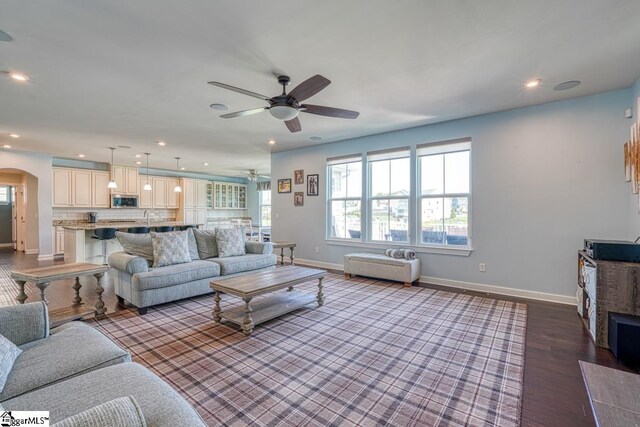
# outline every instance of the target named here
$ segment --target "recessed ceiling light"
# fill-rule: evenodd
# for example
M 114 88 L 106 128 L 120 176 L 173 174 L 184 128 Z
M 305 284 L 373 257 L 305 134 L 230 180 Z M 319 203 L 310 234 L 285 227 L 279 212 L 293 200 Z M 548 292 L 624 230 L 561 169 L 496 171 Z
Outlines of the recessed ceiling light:
M 319 141 L 322 140 L 322 137 L 316 136 L 312 136 L 308 139 L 315 141 Z
M 141 155 L 140 154 L 136 154 L 135 157 L 137 158 L 141 158 Z
M 207 162 L 203 163 L 204 166 L 208 166 L 209 164 L 210 163 L 205 163 Z
M 533 88 L 539 86 L 541 82 L 541 79 L 534 79 L 527 82 L 526 82 L 525 86 L 528 88 Z
M 167 144 L 163 141 L 157 141 L 157 144 L 161 146 L 165 146 Z
M 581 84 L 581 82 L 576 80 L 572 80 L 574 81 L 567 81 L 559 84 L 554 87 L 554 90 L 559 91 L 571 89 Z
M 5 148 L 11 148 L 11 145 L 6 144 L 2 146 Z
M 0 31 L 0 41 L 2 41 L 9 42 L 13 40 L 13 37 L 7 33 L 1 30 Z
M 86 156 L 83 154 L 78 154 L 76 155 L 80 158 L 84 158 Z
M 119 145 L 118 148 L 123 149 L 131 149 L 131 147 L 126 145 Z
M 8 135 L 11 137 L 14 138 L 18 138 L 21 136 L 18 134 L 12 133 Z
M 185 167 L 182 167 L 179 169 L 184 170 L 185 170 Z
M 271 139 L 269 141 L 268 139 L 268 143 L 271 145 L 273 145 L 277 142 L 275 140 Z
M 213 103 L 215 104 L 211 104 L 210 107 L 211 108 L 215 110 L 225 111 L 229 109 L 228 108 L 226 105 L 217 103 Z
M 141 165 L 143 163 L 140 161 L 136 161 L 137 166 L 138 165 Z
M 9 72 L 9 76 L 15 80 L 25 82 L 23 81 L 28 81 L 29 79 L 26 75 L 19 73 L 15 73 L 11 72 L 10 74 Z

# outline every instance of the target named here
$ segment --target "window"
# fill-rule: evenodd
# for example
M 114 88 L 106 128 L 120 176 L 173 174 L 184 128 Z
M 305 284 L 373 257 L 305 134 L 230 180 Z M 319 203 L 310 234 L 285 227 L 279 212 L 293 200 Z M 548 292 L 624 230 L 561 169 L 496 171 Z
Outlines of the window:
M 11 196 L 10 187 L 8 186 L 0 186 L 0 205 L 6 205 L 10 204 L 11 200 Z
M 452 245 L 469 246 L 470 155 L 470 140 L 466 139 L 441 143 L 425 144 L 417 147 L 417 151 L 419 170 L 419 186 L 418 205 L 420 213 L 420 223 L 418 229 L 420 230 L 419 243 L 430 245 Z
M 397 150 L 371 153 L 367 154 L 369 179 L 369 217 L 370 240 L 375 241 L 409 242 L 409 217 L 410 183 L 411 179 L 410 170 L 410 152 L 408 148 Z
M 264 227 L 271 227 L 271 189 L 268 190 L 263 190 L 259 191 L 260 209 L 260 225 Z
M 327 160 L 327 172 L 330 184 L 328 195 L 328 227 L 327 234 L 330 238 L 353 239 L 360 240 L 362 232 L 361 225 L 362 169 L 362 160 L 360 156 L 352 156 Z

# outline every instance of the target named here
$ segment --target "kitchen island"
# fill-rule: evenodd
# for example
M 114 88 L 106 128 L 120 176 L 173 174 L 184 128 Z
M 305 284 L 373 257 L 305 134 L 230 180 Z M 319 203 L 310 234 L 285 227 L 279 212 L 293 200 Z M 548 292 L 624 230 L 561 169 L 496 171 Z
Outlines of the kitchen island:
M 91 223 L 82 222 L 72 224 L 60 225 L 64 230 L 64 257 L 65 263 L 71 263 L 84 262 L 98 264 L 102 264 L 102 241 L 91 237 L 95 229 L 115 228 L 121 231 L 125 231 L 131 227 L 144 227 L 149 226 L 152 230 L 156 227 L 167 226 L 179 227 L 188 226 L 202 226 L 198 224 L 190 224 L 183 221 L 152 221 L 148 223 L 145 221 L 113 221 L 115 222 L 103 221 L 105 222 Z M 123 250 L 117 238 L 116 238 L 107 241 L 107 255 Z

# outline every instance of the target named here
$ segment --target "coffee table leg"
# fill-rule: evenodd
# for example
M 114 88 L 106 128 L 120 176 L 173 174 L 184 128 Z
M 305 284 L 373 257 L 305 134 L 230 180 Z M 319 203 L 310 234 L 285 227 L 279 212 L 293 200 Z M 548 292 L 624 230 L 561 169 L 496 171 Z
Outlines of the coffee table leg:
M 20 304 L 24 304 L 27 299 L 27 296 L 24 289 L 26 281 L 20 281 L 16 280 L 17 285 L 18 283 L 19 289 L 19 293 L 16 299 Z
M 243 332 L 245 336 L 250 336 L 254 327 L 254 324 L 250 314 L 252 310 L 249 304 L 253 297 L 244 297 L 243 300 L 245 302 L 245 306 L 244 310 L 245 316 L 241 325 Z
M 319 278 L 318 288 L 317 299 L 318 306 L 322 306 L 324 303 L 323 285 L 322 286 L 323 277 Z
M 284 265 L 284 248 L 285 247 L 281 248 L 281 265 Z
M 82 304 L 82 300 L 79 292 L 82 286 L 80 282 L 79 277 L 77 277 L 76 276 L 74 285 L 71 287 L 74 289 L 75 293 L 75 298 L 74 296 L 72 307 L 78 307 Z
M 294 265 L 294 247 L 290 247 L 290 257 L 291 265 Z
M 102 279 L 105 273 L 98 273 L 93 275 L 97 281 L 96 291 L 98 298 L 95 307 L 95 318 L 99 320 L 106 318 L 105 312 L 107 311 L 104 303 L 102 299 L 102 293 L 104 292 L 104 288 L 102 286 Z
M 46 300 L 45 291 L 48 286 L 49 286 L 49 282 L 44 282 L 42 283 L 37 283 L 36 286 L 40 289 L 41 297 L 41 301 L 42 301 L 46 304 L 48 304 L 48 301 Z
M 220 304 L 221 299 L 218 291 L 215 291 L 214 297 L 214 301 L 213 318 L 215 322 L 220 323 L 222 319 L 220 315 L 221 311 Z

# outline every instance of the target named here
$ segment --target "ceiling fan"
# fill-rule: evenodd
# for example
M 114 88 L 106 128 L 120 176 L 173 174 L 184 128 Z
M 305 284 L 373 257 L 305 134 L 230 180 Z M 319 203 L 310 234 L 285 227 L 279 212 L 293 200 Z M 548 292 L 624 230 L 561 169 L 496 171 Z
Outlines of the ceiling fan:
M 286 87 L 290 82 L 290 76 L 280 75 L 277 82 L 283 86 L 282 94 L 272 97 L 267 96 L 223 83 L 212 81 L 207 83 L 212 85 L 267 101 L 269 106 L 230 113 L 219 116 L 226 119 L 245 116 L 267 111 L 276 119 L 284 121 L 291 133 L 301 131 L 301 123 L 297 116 L 299 112 L 346 119 L 354 119 L 359 116 L 359 112 L 349 110 L 310 104 L 302 104 L 303 101 L 318 93 L 330 84 L 330 80 L 320 75 L 314 75 L 300 84 L 287 94 Z
M 251 182 L 256 182 L 258 178 L 271 178 L 269 177 L 271 176 L 258 174 L 257 170 L 255 169 L 249 169 L 249 173 L 247 175 L 246 173 L 247 179 Z

